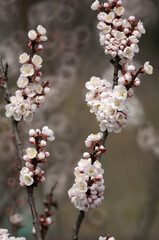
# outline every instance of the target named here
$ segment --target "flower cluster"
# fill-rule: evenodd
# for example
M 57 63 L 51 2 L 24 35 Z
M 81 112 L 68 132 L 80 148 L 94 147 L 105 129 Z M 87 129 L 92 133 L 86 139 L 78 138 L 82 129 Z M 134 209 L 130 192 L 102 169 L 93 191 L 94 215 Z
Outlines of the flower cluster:
M 100 123 L 100 127 L 101 131 L 105 131 L 106 129 L 110 132 L 114 131 L 115 132 L 117 133 L 121 131 L 122 127 L 126 127 L 129 122 L 131 115 L 130 106 L 128 101 L 127 100 L 129 93 L 126 88 L 125 86 L 119 85 L 115 86 L 113 90 L 112 85 L 112 84 L 106 80 L 105 79 L 101 79 L 97 77 L 93 77 L 89 80 L 91 81 L 86 82 L 86 87 L 89 91 L 86 95 L 86 99 L 87 103 L 90 108 L 90 112 L 95 114 L 97 118 L 97 119 Z
M 115 240 L 115 238 L 113 237 L 107 236 L 109 237 L 99 237 L 99 240 Z
M 41 78 L 42 74 L 40 70 L 42 66 L 43 59 L 36 53 L 42 49 L 43 47 L 41 43 L 42 42 L 47 40 L 46 33 L 46 29 L 40 25 L 37 27 L 37 31 L 32 30 L 28 32 L 29 42 L 28 47 L 32 50 L 31 56 L 26 53 L 21 54 L 19 58 L 19 63 L 22 64 L 20 71 L 20 75 L 17 81 L 17 85 L 20 89 L 15 92 L 15 96 L 10 96 L 10 103 L 6 105 L 6 116 L 9 117 L 13 116 L 16 121 L 20 121 L 22 118 L 26 121 L 32 120 L 33 114 L 39 106 L 45 99 L 45 96 L 50 90 L 48 81 L 44 82 L 41 82 Z
M 93 11 L 98 9 L 100 12 L 97 17 L 99 21 L 98 25 L 97 23 L 97 28 L 101 31 L 99 35 L 100 37 L 100 42 L 102 46 L 103 44 L 105 51 L 105 53 L 110 55 L 113 57 L 117 56 L 117 55 L 122 58 L 124 57 L 128 59 L 129 59 L 133 58 L 134 54 L 139 52 L 138 41 L 139 43 L 139 38 L 146 32 L 144 28 L 143 23 L 140 21 L 137 23 L 134 16 L 130 16 L 127 21 L 127 19 L 123 19 L 122 17 L 125 12 L 125 10 L 122 5 L 122 1 L 120 0 L 108 0 L 108 3 L 105 3 L 100 5 L 99 1 L 95 1 L 92 6 Z
M 103 136 L 102 132 L 97 134 L 93 134 L 89 135 L 85 142 L 86 147 L 89 148 L 93 148 L 93 152 L 92 153 L 86 152 L 83 154 L 83 158 L 78 162 L 78 166 L 76 167 L 74 172 L 75 178 L 75 182 L 72 187 L 68 192 L 69 198 L 70 196 L 71 201 L 75 206 L 77 209 L 82 210 L 86 212 L 91 208 L 95 208 L 99 206 L 104 198 L 103 194 L 105 189 L 103 175 L 104 171 L 102 168 L 101 164 L 98 159 L 100 155 L 106 151 L 106 150 L 103 145 L 102 147 L 101 141 Z
M 32 148 L 28 148 L 26 149 L 26 153 L 23 157 L 23 158 L 25 162 L 25 167 L 22 168 L 20 172 L 20 185 L 22 186 L 26 186 L 37 185 L 37 183 L 45 181 L 44 172 L 38 165 L 40 163 L 45 163 L 47 158 L 50 156 L 49 152 L 45 151 L 44 152 L 44 147 L 46 147 L 47 143 L 47 141 L 52 141 L 55 139 L 53 131 L 46 126 L 44 127 L 43 127 L 41 132 L 39 129 L 33 130 L 35 129 L 31 129 L 29 132 L 30 139 L 28 140 L 36 147 Z
M 122 5 L 122 0 L 109 0 L 108 3 L 100 4 L 98 0 L 97 0 L 91 5 L 91 9 L 100 11 L 98 18 L 99 22 L 97 26 L 98 29 L 101 30 L 100 34 L 100 39 L 101 45 L 104 45 L 105 53 L 112 56 L 114 58 L 110 61 L 114 66 L 114 70 L 115 68 L 113 83 L 106 80 L 98 77 L 93 77 L 86 83 L 86 87 L 89 91 L 86 95 L 86 100 L 91 112 L 96 114 L 97 119 L 100 123 L 100 127 L 101 131 L 105 131 L 107 129 L 109 133 L 113 131 L 117 133 L 121 131 L 123 127 L 127 126 L 131 117 L 131 111 L 130 106 L 128 99 L 133 96 L 133 87 L 136 87 L 140 85 L 140 80 L 138 77 L 139 73 L 145 74 L 143 73 L 152 74 L 153 72 L 153 68 L 148 61 L 142 66 L 137 70 L 132 61 L 135 54 L 139 52 L 138 44 L 140 36 L 145 33 L 145 30 L 142 22 L 140 21 L 137 23 L 134 16 L 130 16 L 127 21 L 127 19 L 123 19 L 122 16 L 125 11 Z
M 0 227 L 0 240 L 26 240 L 26 238 L 22 237 L 9 237 L 8 229 L 1 229 Z

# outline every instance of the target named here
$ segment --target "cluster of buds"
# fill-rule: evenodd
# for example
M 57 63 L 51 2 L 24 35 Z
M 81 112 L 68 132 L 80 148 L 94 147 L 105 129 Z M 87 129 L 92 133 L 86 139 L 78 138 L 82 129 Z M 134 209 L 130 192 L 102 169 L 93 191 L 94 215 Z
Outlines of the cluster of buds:
M 110 55 L 114 57 L 118 55 L 121 58 L 125 57 L 123 58 L 132 59 L 134 56 L 134 54 L 139 52 L 138 41 L 139 43 L 139 38 L 146 32 L 144 28 L 143 23 L 140 21 L 137 23 L 134 16 L 131 16 L 127 19 L 123 19 L 122 17 L 125 12 L 125 10 L 122 6 L 122 0 L 108 0 L 108 3 L 100 4 L 98 0 L 96 0 L 92 5 L 92 9 L 95 10 L 99 10 L 100 12 L 97 17 L 99 21 L 97 28 L 101 31 L 99 35 L 100 37 L 100 42 L 102 46 L 103 44 L 105 51 L 105 53 Z
M 97 134 L 93 134 L 89 135 L 85 142 L 86 147 L 89 148 L 93 148 L 93 149 L 92 153 L 86 152 L 83 154 L 83 158 L 78 162 L 78 166 L 76 167 L 74 172 L 75 178 L 75 182 L 72 187 L 68 192 L 69 197 L 77 209 L 82 210 L 86 212 L 91 208 L 95 208 L 99 206 L 104 198 L 103 193 L 104 195 L 104 188 L 105 190 L 103 175 L 104 171 L 102 168 L 101 164 L 98 159 L 100 158 L 101 154 L 105 152 L 106 150 L 102 144 L 101 143 L 103 135 L 101 132 Z
M 115 238 L 108 235 L 107 237 L 99 237 L 99 240 L 115 240 Z
M 133 87 L 136 87 L 140 85 L 140 80 L 138 77 L 139 73 L 145 74 L 143 73 L 152 74 L 153 72 L 153 68 L 148 61 L 142 66 L 137 70 L 132 61 L 135 53 L 139 52 L 138 43 L 141 36 L 145 31 L 143 24 L 140 20 L 137 24 L 134 16 L 130 16 L 127 21 L 127 19 L 123 19 L 121 18 L 125 11 L 122 5 L 122 0 L 109 0 L 108 3 L 100 4 L 98 0 L 97 0 L 91 5 L 91 9 L 101 11 L 98 15 L 98 20 L 100 21 L 96 27 L 101 30 L 100 35 L 100 39 L 101 45 L 104 45 L 105 53 L 115 58 L 110 60 L 119 74 L 119 77 L 117 79 L 113 79 L 113 83 L 106 80 L 98 77 L 93 77 L 86 83 L 86 87 L 89 91 L 86 95 L 86 100 L 91 112 L 96 114 L 97 119 L 100 123 L 100 127 L 101 131 L 105 131 L 106 129 L 110 132 L 114 131 L 117 133 L 121 131 L 124 126 L 125 128 L 130 121 L 131 117 L 131 111 L 130 106 L 128 99 L 133 96 Z
M 9 237 L 8 229 L 1 229 L 0 227 L 0 240 L 26 240 L 26 238 L 22 237 Z
M 39 70 L 41 69 L 43 60 L 37 53 L 39 51 L 43 48 L 40 42 L 47 41 L 46 33 L 46 29 L 40 25 L 37 27 L 37 31 L 32 30 L 28 32 L 29 42 L 29 47 L 32 51 L 31 56 L 26 53 L 21 54 L 19 58 L 19 63 L 23 65 L 20 69 L 21 74 L 20 75 L 17 82 L 17 85 L 20 89 L 15 92 L 15 96 L 10 96 L 10 103 L 6 105 L 6 116 L 9 117 L 13 116 L 16 121 L 20 121 L 22 118 L 26 121 L 32 120 L 33 114 L 39 106 L 45 100 L 45 96 L 50 90 L 48 81 L 42 83 L 41 80 L 42 72 Z
M 36 147 L 32 148 L 28 148 L 26 149 L 26 153 L 23 157 L 23 158 L 25 162 L 25 167 L 22 168 L 20 172 L 20 185 L 23 186 L 30 186 L 34 184 L 35 186 L 40 182 L 41 182 L 45 181 L 44 172 L 38 165 L 40 163 L 45 163 L 47 158 L 50 156 L 50 152 L 44 151 L 44 147 L 46 147 L 47 143 L 47 141 L 52 141 L 55 139 L 53 131 L 46 126 L 44 127 L 43 127 L 41 132 L 39 129 L 33 130 L 35 129 L 31 129 L 29 132 L 30 137 L 29 141 Z
M 100 123 L 100 127 L 101 131 L 105 131 L 107 128 L 108 132 L 112 132 L 113 131 L 117 133 L 121 131 L 123 127 L 127 126 L 131 117 L 130 105 L 127 99 L 129 96 L 129 91 L 127 91 L 126 87 L 121 85 L 118 85 L 113 88 L 111 83 L 105 79 L 101 79 L 97 77 L 93 77 L 89 80 L 91 81 L 86 82 L 86 87 L 89 91 L 86 95 L 86 99 L 87 103 L 90 108 L 90 112 L 95 114 L 97 118 L 97 119 Z
M 44 211 L 44 215 L 43 213 L 39 213 L 39 222 L 41 229 L 42 236 L 45 236 L 47 231 L 49 228 L 49 227 L 53 222 L 51 217 L 52 215 L 53 217 L 54 213 L 52 210 L 53 206 L 55 208 L 57 208 L 57 202 L 53 200 L 53 191 L 56 186 L 56 183 L 55 186 L 52 188 L 50 193 L 46 195 L 46 197 L 43 202 L 45 208 Z M 36 233 L 35 229 L 33 226 L 32 234 L 35 235 Z

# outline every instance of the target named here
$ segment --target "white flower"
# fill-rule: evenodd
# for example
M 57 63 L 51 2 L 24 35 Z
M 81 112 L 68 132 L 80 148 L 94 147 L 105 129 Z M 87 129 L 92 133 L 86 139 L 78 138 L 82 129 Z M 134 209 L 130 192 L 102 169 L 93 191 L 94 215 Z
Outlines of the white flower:
M 29 136 L 31 137 L 36 135 L 36 133 L 34 129 L 30 129 L 29 132 Z
M 107 23 L 112 23 L 115 17 L 115 14 L 113 12 L 109 12 L 111 13 L 107 14 L 107 16 L 105 20 Z
M 89 166 L 91 167 L 85 169 L 85 174 L 87 174 L 90 178 L 91 176 L 96 177 L 98 174 L 97 168 L 93 165 Z
M 33 113 L 31 111 L 27 111 L 24 117 L 24 121 L 26 121 L 30 122 L 33 118 Z
M 99 87 L 101 81 L 99 77 L 98 77 L 92 76 L 94 77 L 91 77 L 90 81 L 86 82 L 85 86 L 88 90 L 92 90 L 98 87 Z
M 105 21 L 105 20 L 107 16 L 108 15 L 104 12 L 100 12 L 97 16 L 98 20 L 101 21 Z
M 91 8 L 93 10 L 97 10 L 100 4 L 98 0 L 96 0 L 92 3 Z
M 99 132 L 96 134 L 90 134 L 87 138 L 88 141 L 94 142 L 98 141 L 97 142 L 101 140 L 103 136 L 103 133 Z
M 147 33 L 146 32 L 142 22 L 140 21 L 139 20 L 137 27 L 139 31 L 143 34 Z
M 54 133 L 50 128 L 49 130 L 48 126 L 44 126 L 42 129 L 42 134 L 46 135 L 47 136 L 47 140 L 52 141 L 54 141 L 55 137 L 54 138 Z
M 113 96 L 114 96 L 119 99 L 124 100 L 127 98 L 127 90 L 124 86 L 120 85 L 119 86 L 115 86 L 113 92 Z
M 106 24 L 104 22 L 100 21 L 97 25 L 97 29 L 102 30 L 104 30 L 106 26 Z
M 24 183 L 26 186 L 30 186 L 34 183 L 34 179 L 28 174 L 24 174 L 22 177 L 22 179 Z
M 133 48 L 127 47 L 126 47 L 123 52 L 123 56 L 126 58 L 130 59 L 134 57 L 134 53 L 132 49 Z
M 43 87 L 39 84 L 38 84 L 34 86 L 35 91 L 39 94 L 41 94 L 43 90 Z
M 101 237 L 100 235 L 99 240 L 106 240 L 106 237 Z
M 29 81 L 28 78 L 25 77 L 21 75 L 18 79 L 17 84 L 18 87 L 20 88 L 24 88 L 28 85 Z
M 19 63 L 23 64 L 27 62 L 28 61 L 30 57 L 27 53 L 24 53 L 20 55 L 19 59 Z
M 32 30 L 31 29 L 28 33 L 28 35 L 29 39 L 33 41 L 37 38 L 37 35 L 36 31 Z
M 48 94 L 50 92 L 50 88 L 49 87 L 45 87 L 44 90 L 44 94 Z
M 42 61 L 43 61 L 41 57 L 39 55 L 35 54 L 34 55 L 32 59 L 32 63 L 38 68 L 41 68 Z
M 43 103 L 45 99 L 45 97 L 43 96 L 37 96 L 36 99 L 36 103 Z
M 27 157 L 30 159 L 32 159 L 36 157 L 37 153 L 36 149 L 34 148 L 27 148 L 26 151 Z
M 13 115 L 14 107 L 13 108 L 12 104 L 8 104 L 5 106 L 6 112 L 5 113 L 6 117 L 11 117 Z
M 45 35 L 44 36 L 40 36 L 40 41 L 47 41 L 48 39 Z
M 124 36 L 125 36 L 123 32 L 117 31 L 116 31 L 114 35 L 114 37 L 118 40 L 120 40 L 124 38 Z
M 142 37 L 141 36 L 141 33 L 139 31 L 135 30 L 134 30 L 132 34 L 136 36 L 138 38 Z
M 47 145 L 46 141 L 44 140 L 43 139 L 40 143 L 40 146 L 43 147 Z
M 26 64 L 22 65 L 22 67 L 20 69 L 21 72 L 24 77 L 32 76 L 34 73 L 34 69 L 32 64 Z
M 115 6 L 114 11 L 118 16 L 122 16 L 125 12 L 125 9 L 122 7 L 120 7 L 116 8 Z
M 137 44 L 133 43 L 133 45 L 132 43 L 130 47 L 132 48 L 132 49 L 134 53 L 138 53 L 139 52 L 139 48 Z
M 42 25 L 38 25 L 37 30 L 40 35 L 45 35 L 46 34 L 46 30 Z
M 38 159 L 43 160 L 41 159 L 45 159 L 45 153 L 44 152 L 40 152 L 38 155 Z
M 22 114 L 20 113 L 20 109 L 16 107 L 15 107 L 13 111 L 13 116 L 16 121 L 20 121 L 22 117 Z
M 149 64 L 148 60 L 146 63 L 145 61 L 144 68 L 145 73 L 149 74 L 149 75 L 153 74 L 153 67 Z
M 135 44 L 139 42 L 139 41 L 135 35 L 133 35 L 129 37 L 129 39 L 132 43 L 136 43 Z
M 116 27 L 118 27 L 122 25 L 122 19 L 121 18 L 119 19 L 115 18 L 113 21 L 113 25 Z

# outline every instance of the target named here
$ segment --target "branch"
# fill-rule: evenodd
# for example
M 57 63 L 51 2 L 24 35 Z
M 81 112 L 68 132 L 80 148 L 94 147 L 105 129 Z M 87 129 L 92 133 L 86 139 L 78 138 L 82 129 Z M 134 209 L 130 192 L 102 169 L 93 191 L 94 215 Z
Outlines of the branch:
M 76 223 L 73 229 L 72 240 L 78 240 L 78 236 L 81 225 L 83 220 L 85 216 L 85 212 L 81 210 L 82 211 L 79 211 Z
M 34 187 L 32 186 L 28 187 L 26 187 L 28 196 L 28 200 L 30 207 L 33 219 L 33 223 L 36 233 L 36 239 L 39 240 L 43 240 L 41 233 L 40 227 L 39 223 L 38 216 L 35 205 L 33 194 Z
M 127 91 L 133 86 L 134 82 L 137 77 L 142 71 L 143 66 L 140 66 L 140 67 L 136 73 L 132 78 L 132 80 L 128 86 L 126 87 L 127 89 Z
M 34 201 L 33 192 L 33 187 L 31 186 L 32 187 L 27 187 L 28 200 L 30 207 L 33 219 L 33 223 L 36 231 L 36 239 L 39 240 L 43 240 L 41 235 L 40 226 L 38 220 L 36 209 Z M 10 103 L 10 95 L 8 86 L 7 82 L 8 80 L 8 66 L 7 62 L 4 70 L 2 59 L 2 57 L 0 57 L 0 71 L 2 76 L 2 80 L 3 80 L 0 84 L 0 88 L 1 86 L 4 90 L 5 94 L 5 101 L 8 103 Z M 13 129 L 14 135 L 16 142 L 18 153 L 19 164 L 20 168 L 23 166 L 23 157 L 22 146 L 21 142 L 20 137 L 18 126 L 19 121 L 18 123 L 13 117 L 11 117 Z
M 78 240 L 78 236 L 80 229 L 82 223 L 85 217 L 85 212 L 81 210 L 80 210 L 78 214 L 77 221 L 76 219 L 76 224 L 75 224 L 73 229 L 72 240 Z M 118 83 L 118 73 L 121 68 L 121 65 L 119 63 L 121 59 L 117 56 L 116 55 L 115 59 L 111 59 L 111 61 L 110 61 L 113 65 L 114 66 L 113 83 L 113 89 Z M 104 133 L 103 132 L 102 144 L 104 147 L 108 136 L 108 132 L 106 129 Z M 102 154 L 101 153 L 98 159 L 100 162 L 101 156 Z

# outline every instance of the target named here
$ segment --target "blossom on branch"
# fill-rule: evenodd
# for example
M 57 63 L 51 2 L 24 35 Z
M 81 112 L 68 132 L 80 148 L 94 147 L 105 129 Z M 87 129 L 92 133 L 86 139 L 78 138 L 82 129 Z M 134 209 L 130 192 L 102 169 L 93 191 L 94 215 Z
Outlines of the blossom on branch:
M 26 149 L 26 153 L 23 157 L 23 158 L 25 162 L 25 167 L 22 168 L 20 172 L 20 176 L 19 178 L 21 187 L 22 186 L 27 186 L 36 185 L 40 182 L 41 182 L 45 181 L 44 172 L 38 165 L 40 163 L 45 163 L 47 158 L 50 156 L 49 152 L 45 151 L 44 152 L 44 147 L 46 147 L 47 143 L 47 141 L 52 141 L 55 139 L 54 134 L 54 132 L 46 126 L 44 126 L 41 132 L 39 129 L 35 129 L 37 130 L 32 129 L 29 131 L 30 139 L 29 138 L 30 143 L 34 145 L 35 147 Z
M 137 87 L 140 86 L 140 80 L 138 77 L 139 73 L 145 74 L 143 73 L 152 74 L 153 72 L 153 67 L 147 62 L 137 70 L 133 63 L 133 58 L 139 51 L 138 42 L 142 34 L 145 34 L 145 30 L 142 22 L 140 21 L 137 23 L 134 16 L 131 16 L 127 19 L 123 19 L 122 17 L 125 12 L 121 0 L 109 0 L 108 3 L 101 4 L 96 0 L 92 5 L 94 10 L 100 11 L 97 17 L 99 21 L 97 27 L 100 31 L 99 38 L 100 36 L 100 42 L 104 47 L 106 54 L 112 56 L 111 63 L 115 66 L 115 71 L 113 81 L 109 81 L 93 76 L 85 85 L 89 91 L 86 95 L 86 100 L 87 104 L 90 108 L 90 112 L 95 114 L 101 131 L 105 131 L 118 133 L 121 132 L 122 128 L 127 126 L 131 118 L 131 107 L 129 100 L 133 95 L 133 87 Z
M 103 145 L 102 147 L 101 140 L 103 136 L 102 132 L 97 134 L 92 134 L 88 136 L 85 142 L 86 147 L 88 148 L 92 147 L 93 149 L 93 153 L 85 152 L 83 156 L 78 163 L 78 165 L 75 169 L 74 173 L 75 177 L 75 182 L 72 187 L 68 192 L 69 198 L 70 196 L 71 201 L 75 206 L 77 209 L 82 210 L 86 212 L 91 208 L 95 208 L 99 206 L 104 198 L 103 193 L 104 195 L 104 188 L 105 190 L 103 175 L 104 171 L 102 168 L 101 164 L 98 159 L 100 155 L 106 151 L 106 150 Z
M 46 33 L 46 29 L 40 25 L 37 27 L 37 31 L 32 30 L 28 32 L 29 42 L 28 47 L 32 50 L 31 56 L 26 53 L 21 54 L 19 58 L 19 63 L 22 64 L 20 71 L 21 73 L 18 79 L 17 84 L 20 90 L 15 91 L 15 96 L 10 97 L 10 103 L 6 105 L 6 116 L 11 117 L 13 116 L 16 121 L 20 121 L 22 118 L 26 121 L 31 121 L 36 110 L 45 99 L 45 96 L 50 90 L 48 81 L 44 82 L 41 82 L 41 78 L 42 74 L 40 70 L 41 69 L 43 60 L 37 53 L 39 51 L 43 48 L 40 43 L 47 40 Z
M 0 240 L 26 240 L 26 238 L 22 237 L 9 237 L 8 229 L 4 229 L 0 228 Z

